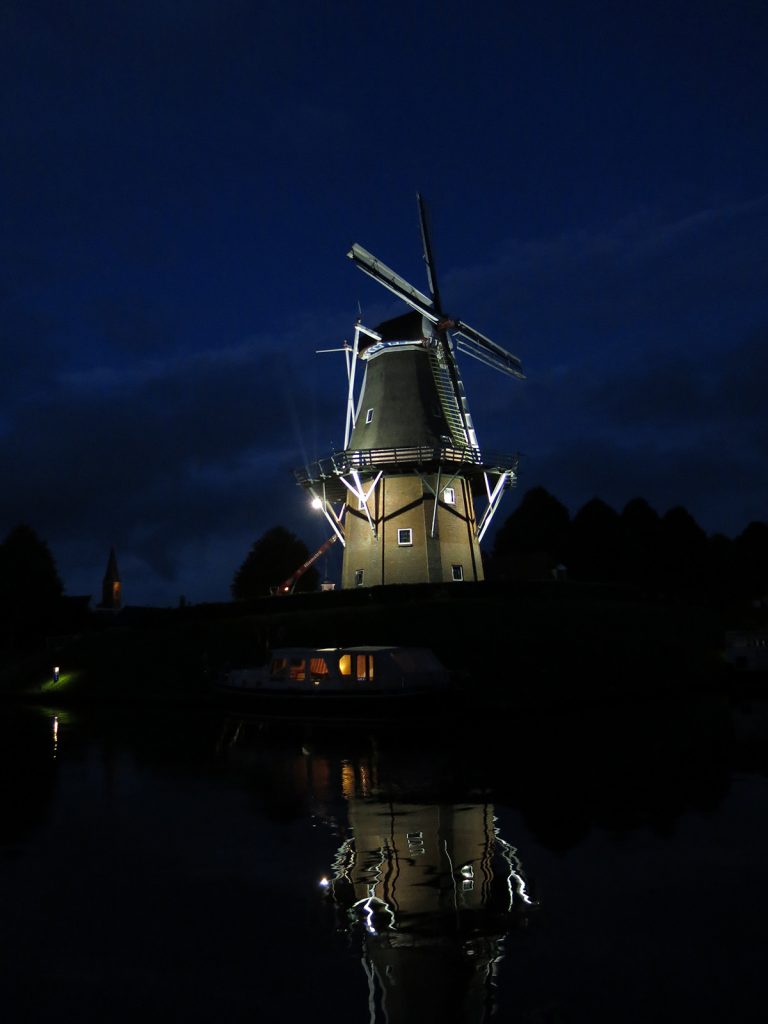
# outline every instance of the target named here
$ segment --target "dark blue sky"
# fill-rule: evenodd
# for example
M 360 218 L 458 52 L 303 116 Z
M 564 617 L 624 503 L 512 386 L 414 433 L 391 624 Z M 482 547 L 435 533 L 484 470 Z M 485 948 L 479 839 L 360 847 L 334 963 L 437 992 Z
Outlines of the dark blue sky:
M 520 481 L 497 515 L 498 526 L 532 486 L 543 485 L 573 512 L 595 495 L 617 508 L 641 495 L 660 513 L 683 504 L 708 533 L 734 534 L 768 515 L 768 288 L 768 5 L 762 2 L 524 3 L 318 3 L 168 0 L 5 0 L 0 7 L 2 290 L 0 366 L 0 534 L 26 520 L 49 542 L 68 593 L 98 595 L 110 545 L 116 546 L 127 603 L 221 600 L 253 540 L 278 522 L 296 531 L 312 550 L 329 535 L 326 523 L 310 513 L 290 470 L 343 444 L 345 386 L 341 356 L 315 354 L 350 337 L 359 305 L 369 326 L 404 309 L 345 257 L 357 241 L 425 290 L 415 196 L 426 196 L 445 306 L 523 359 L 527 380 L 513 381 L 470 361 L 461 366 L 482 447 L 523 453 Z

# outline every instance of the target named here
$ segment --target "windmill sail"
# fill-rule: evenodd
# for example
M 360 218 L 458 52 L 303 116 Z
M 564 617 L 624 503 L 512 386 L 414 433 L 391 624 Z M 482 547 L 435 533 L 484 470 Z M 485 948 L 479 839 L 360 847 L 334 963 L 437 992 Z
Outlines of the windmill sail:
M 356 242 L 347 254 L 359 268 L 425 317 L 442 332 L 450 333 L 454 339 L 456 350 L 476 359 L 493 368 L 518 379 L 526 379 L 520 359 L 465 322 L 447 315 L 441 308 L 434 267 L 425 221 L 422 219 L 422 236 L 425 248 L 425 262 L 434 298 L 429 298 Z M 448 358 L 455 361 L 450 348 Z M 420 196 L 420 210 L 423 214 L 423 207 Z
M 442 307 L 423 196 L 417 195 L 424 261 L 431 294 L 431 299 L 356 242 L 347 255 L 365 273 L 381 284 L 425 318 L 434 327 L 432 332 L 442 351 L 442 359 L 432 360 L 436 386 L 447 418 L 457 428 L 456 411 L 461 421 L 459 441 L 472 447 L 477 447 L 477 438 L 469 411 L 465 390 L 454 349 L 500 372 L 519 379 L 525 379 L 521 362 L 517 357 L 469 325 L 446 314 Z M 448 385 L 453 392 L 452 399 L 448 393 Z
M 467 325 L 459 322 L 453 335 L 457 351 L 461 352 L 478 360 L 491 367 L 518 379 L 525 379 L 521 361 L 516 357 Z
M 406 281 L 380 260 L 355 242 L 347 255 L 361 270 L 383 285 L 416 310 L 426 316 L 434 323 L 438 322 L 439 316 L 434 313 L 431 300 L 425 295 Z
M 438 310 L 442 309 L 440 299 L 435 266 L 428 226 L 426 210 L 421 194 L 417 194 L 424 260 L 434 307 Z
M 432 305 L 440 317 L 436 325 L 436 333 L 442 352 L 444 368 L 436 368 L 435 381 L 440 392 L 440 376 L 446 376 L 450 382 L 461 423 L 461 442 L 472 448 L 477 448 L 477 437 L 469 410 L 463 383 L 446 329 L 446 319 L 443 313 L 429 231 L 425 206 L 421 195 L 417 193 L 417 198 L 424 259 L 432 297 Z M 446 395 L 443 390 L 441 397 L 444 407 Z

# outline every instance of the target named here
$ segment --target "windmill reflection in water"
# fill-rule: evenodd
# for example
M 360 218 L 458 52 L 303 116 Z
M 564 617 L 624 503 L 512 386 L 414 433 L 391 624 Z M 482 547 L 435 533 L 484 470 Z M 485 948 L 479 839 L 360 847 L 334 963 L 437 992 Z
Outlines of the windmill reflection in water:
M 437 1019 L 481 1022 L 493 1012 L 497 965 L 504 955 L 503 941 L 510 929 L 526 924 L 534 904 L 516 849 L 499 835 L 492 803 L 433 801 L 392 797 L 377 786 L 375 765 L 346 763 L 342 768 L 343 786 L 348 808 L 348 834 L 337 851 L 330 876 L 321 881 L 346 927 L 362 937 L 363 963 L 368 979 L 370 1020 L 400 1021 Z
M 513 930 L 525 926 L 536 905 L 516 849 L 500 835 L 495 810 L 487 794 L 461 781 L 449 744 L 427 749 L 423 736 L 409 734 L 401 724 L 394 746 L 382 742 L 388 732 L 365 735 L 348 728 L 308 725 L 306 733 L 296 725 L 234 719 L 225 744 L 228 758 L 255 766 L 266 793 L 280 792 L 305 806 L 313 819 L 341 840 L 324 878 L 318 880 L 340 927 L 358 949 L 368 982 L 368 1021 L 463 1021 L 479 1024 L 492 1013 L 496 1000 L 496 971 L 504 955 L 504 938 Z

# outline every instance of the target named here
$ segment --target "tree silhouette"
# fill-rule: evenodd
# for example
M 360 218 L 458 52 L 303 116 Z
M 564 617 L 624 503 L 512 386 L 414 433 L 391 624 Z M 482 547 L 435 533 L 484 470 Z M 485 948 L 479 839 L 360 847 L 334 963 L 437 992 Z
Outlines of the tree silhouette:
M 662 517 L 660 540 L 660 578 L 665 589 L 671 593 L 686 593 L 701 592 L 705 586 L 708 568 L 708 543 L 706 533 L 683 506 L 674 506 Z
M 601 499 L 593 498 L 578 511 L 572 520 L 569 535 L 567 563 L 569 574 L 575 579 L 585 581 L 619 582 L 625 578 L 624 549 L 620 517 L 617 512 Z
M 724 607 L 739 601 L 743 588 L 739 576 L 737 561 L 737 554 L 734 541 L 721 533 L 715 533 L 708 540 L 708 567 L 706 591 L 708 601 L 718 607 Z
M 235 574 L 231 587 L 232 597 L 236 600 L 250 600 L 268 595 L 271 589 L 290 577 L 309 557 L 309 552 L 305 544 L 291 532 L 280 526 L 274 526 L 255 541 L 245 560 Z M 317 588 L 319 577 L 314 567 L 310 567 L 296 582 L 296 591 L 311 591 Z
M 620 516 L 620 525 L 622 536 L 622 567 L 621 578 L 623 582 L 635 584 L 649 591 L 656 591 L 659 582 L 661 531 L 661 518 L 645 499 L 637 497 L 626 504 Z
M 598 497 L 589 500 L 571 519 L 564 505 L 542 487 L 535 487 L 524 495 L 519 505 L 499 528 L 492 552 L 487 558 L 486 574 L 489 579 L 551 579 L 555 564 L 565 564 L 568 576 L 575 581 L 617 583 L 639 588 L 650 596 L 664 596 L 705 603 L 726 613 L 740 615 L 745 603 L 756 609 L 768 606 L 768 522 L 753 521 L 733 540 L 719 533 L 709 537 L 685 508 L 677 505 L 661 516 L 640 496 L 628 502 L 620 515 Z
M 569 526 L 569 517 L 567 509 L 543 487 L 534 487 L 524 495 L 518 507 L 507 519 L 497 533 L 489 562 L 489 575 L 507 579 L 540 577 L 551 577 L 559 564 L 564 560 Z
M 744 531 L 734 540 L 734 564 L 738 588 L 745 598 L 754 600 L 765 596 L 768 591 L 768 523 L 755 521 L 748 524 Z
M 4 643 L 12 646 L 19 643 L 26 645 L 36 640 L 50 627 L 63 592 L 63 587 L 52 555 L 48 546 L 29 525 L 22 523 L 12 529 L 0 546 L 0 623 Z

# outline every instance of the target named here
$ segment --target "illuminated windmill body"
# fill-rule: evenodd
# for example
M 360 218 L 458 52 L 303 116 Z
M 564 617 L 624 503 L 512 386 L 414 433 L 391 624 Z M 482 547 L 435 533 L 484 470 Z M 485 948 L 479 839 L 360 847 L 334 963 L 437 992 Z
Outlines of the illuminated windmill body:
M 418 290 L 356 243 L 347 255 L 355 265 L 402 300 L 411 311 L 370 329 L 357 321 L 352 345 L 345 343 L 348 389 L 344 450 L 296 473 L 299 482 L 312 493 L 344 546 L 341 587 L 475 580 L 483 579 L 480 544 L 506 489 L 516 481 L 518 456 L 492 456 L 480 452 L 455 354 L 460 351 L 512 377 L 524 378 L 520 360 L 462 321 L 445 314 L 440 298 L 423 202 L 417 197 L 430 297 Z M 476 500 L 484 499 L 483 514 L 476 514 Z

